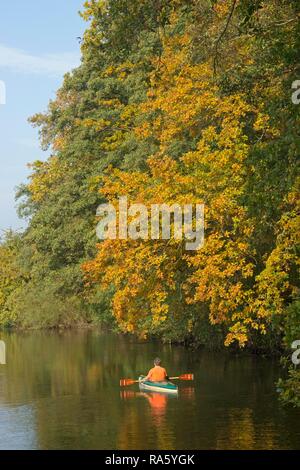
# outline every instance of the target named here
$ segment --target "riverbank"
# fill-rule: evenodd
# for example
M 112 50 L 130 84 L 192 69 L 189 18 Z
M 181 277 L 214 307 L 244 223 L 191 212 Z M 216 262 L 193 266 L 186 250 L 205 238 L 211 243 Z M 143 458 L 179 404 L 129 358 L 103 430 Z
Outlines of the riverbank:
M 0 333 L 10 332 L 21 333 L 39 332 L 60 333 L 81 331 L 97 331 L 102 333 L 117 334 L 134 341 L 139 341 L 142 343 L 146 343 L 152 341 L 162 344 L 177 346 L 183 346 L 192 351 L 196 351 L 205 350 L 213 352 L 220 352 L 225 351 L 235 355 L 246 355 L 244 354 L 260 355 L 263 357 L 279 357 L 290 351 L 283 348 L 282 343 L 277 345 L 277 347 L 270 347 L 247 345 L 241 349 L 235 343 L 229 347 L 224 344 L 225 338 L 218 338 L 218 341 L 213 342 L 201 343 L 198 340 L 191 338 L 184 340 L 177 340 L 165 339 L 156 335 L 150 336 L 147 339 L 134 334 L 135 333 L 125 333 L 120 330 L 116 324 L 112 329 L 107 324 L 103 325 L 96 322 L 86 322 L 82 321 L 74 325 L 57 325 L 49 327 L 36 326 L 34 327 L 24 327 L 20 326 L 10 327 L 0 327 Z

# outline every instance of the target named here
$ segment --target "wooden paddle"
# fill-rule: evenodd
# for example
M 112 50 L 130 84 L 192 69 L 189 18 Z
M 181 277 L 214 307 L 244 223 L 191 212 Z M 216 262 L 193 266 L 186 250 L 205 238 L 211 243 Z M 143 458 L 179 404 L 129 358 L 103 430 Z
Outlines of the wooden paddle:
M 171 377 L 168 379 L 173 380 L 194 380 L 194 375 L 192 374 L 182 374 L 182 375 L 175 377 Z M 127 379 L 121 379 L 120 382 L 120 386 L 127 386 L 131 385 L 135 383 L 139 383 L 139 380 Z

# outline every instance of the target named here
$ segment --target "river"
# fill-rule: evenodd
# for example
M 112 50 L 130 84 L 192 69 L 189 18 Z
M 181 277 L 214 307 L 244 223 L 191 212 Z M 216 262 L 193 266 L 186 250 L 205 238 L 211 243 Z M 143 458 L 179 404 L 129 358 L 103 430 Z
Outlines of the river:
M 6 342 L 7 365 L 0 365 L 0 449 L 239 449 L 300 449 L 300 410 L 285 408 L 278 402 L 275 384 L 281 372 L 277 361 L 260 357 L 203 351 L 194 352 L 178 346 L 163 345 L 155 342 L 141 342 L 135 339 L 96 331 L 70 331 L 62 333 L 52 332 L 0 333 L 0 339 Z M 168 396 L 161 394 L 141 393 L 137 385 L 119 389 L 119 378 L 136 378 L 139 374 L 147 372 L 155 356 L 160 356 L 170 376 L 192 371 L 195 375 L 195 382 L 181 382 L 178 397 Z

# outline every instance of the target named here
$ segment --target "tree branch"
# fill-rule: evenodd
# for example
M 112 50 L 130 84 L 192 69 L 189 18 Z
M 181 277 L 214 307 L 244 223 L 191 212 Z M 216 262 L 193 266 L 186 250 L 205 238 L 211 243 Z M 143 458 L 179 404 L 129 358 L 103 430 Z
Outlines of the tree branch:
M 238 0 L 233 0 L 228 17 L 224 28 L 217 40 L 216 43 L 215 49 L 215 53 L 213 65 L 214 69 L 214 75 L 216 74 L 217 64 L 219 52 L 219 45 L 228 28 L 230 22 L 234 12 L 237 1 Z

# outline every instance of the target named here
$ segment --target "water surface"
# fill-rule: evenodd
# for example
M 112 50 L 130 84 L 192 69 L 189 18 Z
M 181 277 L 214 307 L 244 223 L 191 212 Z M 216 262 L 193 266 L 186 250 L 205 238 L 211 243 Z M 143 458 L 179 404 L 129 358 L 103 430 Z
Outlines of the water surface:
M 30 333 L 0 333 L 0 339 L 6 342 L 8 364 L 0 366 L 0 449 L 300 449 L 300 410 L 283 408 L 278 401 L 274 384 L 281 373 L 276 360 L 250 356 L 230 355 L 226 353 L 192 352 L 180 347 L 141 342 L 130 338 L 93 331 L 57 333 L 42 332 Z M 178 397 L 166 396 L 161 394 L 141 393 L 136 385 L 120 390 L 119 379 L 125 377 L 135 378 L 149 370 L 156 355 L 161 356 L 170 376 L 192 371 L 195 375 L 195 382 L 181 382 Z

